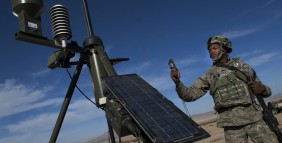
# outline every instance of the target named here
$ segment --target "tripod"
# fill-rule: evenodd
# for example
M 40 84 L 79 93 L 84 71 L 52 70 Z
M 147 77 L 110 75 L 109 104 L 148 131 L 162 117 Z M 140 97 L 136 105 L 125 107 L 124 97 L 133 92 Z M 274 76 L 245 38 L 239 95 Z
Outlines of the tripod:
M 117 75 L 117 74 L 104 50 L 103 43 L 101 39 L 93 34 L 93 31 L 89 14 L 88 5 L 86 0 L 82 0 L 87 24 L 88 36 L 83 43 L 83 48 L 81 48 L 76 45 L 70 45 L 76 49 L 80 49 L 80 58 L 78 62 L 70 84 L 63 103 L 50 139 L 49 143 L 55 143 L 57 139 L 59 133 L 66 113 L 79 77 L 83 66 L 86 61 L 92 78 L 92 81 L 94 86 L 97 106 L 100 107 L 106 102 L 103 96 L 103 89 L 100 77 Z M 115 139 L 112 127 L 109 121 L 108 126 L 111 139 L 111 143 L 115 143 Z M 104 57 L 101 61 L 98 57 Z

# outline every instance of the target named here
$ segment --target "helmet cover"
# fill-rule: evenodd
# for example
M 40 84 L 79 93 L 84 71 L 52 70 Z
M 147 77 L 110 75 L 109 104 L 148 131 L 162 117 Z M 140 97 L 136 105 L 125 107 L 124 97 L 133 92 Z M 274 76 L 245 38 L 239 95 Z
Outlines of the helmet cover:
M 210 37 L 208 40 L 207 44 L 208 48 L 211 44 L 217 43 L 226 48 L 227 52 L 227 53 L 231 53 L 232 51 L 232 42 L 228 40 L 228 38 L 221 36 L 212 36 L 214 37 Z

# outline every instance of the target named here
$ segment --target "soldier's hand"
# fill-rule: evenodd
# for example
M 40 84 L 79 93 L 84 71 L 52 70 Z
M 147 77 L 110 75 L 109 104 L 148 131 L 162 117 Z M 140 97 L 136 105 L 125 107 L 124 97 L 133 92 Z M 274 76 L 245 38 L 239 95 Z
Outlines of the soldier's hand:
M 266 89 L 265 86 L 255 81 L 253 81 L 249 83 L 249 86 L 254 93 L 257 94 L 263 94 L 261 93 L 265 92 Z
M 172 80 L 176 83 L 179 81 L 180 81 L 180 73 L 178 69 L 177 71 L 174 67 L 173 69 L 172 67 L 170 75 Z

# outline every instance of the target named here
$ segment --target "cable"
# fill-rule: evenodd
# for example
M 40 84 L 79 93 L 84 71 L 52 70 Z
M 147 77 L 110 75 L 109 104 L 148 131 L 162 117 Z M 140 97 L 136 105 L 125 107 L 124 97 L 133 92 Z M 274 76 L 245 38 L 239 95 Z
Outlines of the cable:
M 75 84 L 76 87 L 83 96 L 92 103 L 97 106 L 95 102 L 93 102 L 90 98 L 86 96 L 84 92 L 76 85 Z M 72 79 L 72 77 L 68 69 L 66 67 L 66 70 L 70 78 Z M 100 109 L 105 110 L 103 108 Z
M 188 109 L 186 104 L 184 100 L 182 100 L 184 108 L 185 111 L 188 116 L 191 117 L 191 116 Z
M 111 143 L 110 134 L 108 132 L 108 139 L 109 143 Z

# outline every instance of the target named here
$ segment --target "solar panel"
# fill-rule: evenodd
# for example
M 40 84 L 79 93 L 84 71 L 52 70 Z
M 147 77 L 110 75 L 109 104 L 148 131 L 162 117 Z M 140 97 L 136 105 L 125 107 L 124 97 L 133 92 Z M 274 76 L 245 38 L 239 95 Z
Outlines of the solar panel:
M 129 113 L 142 130 L 146 133 L 151 142 L 171 143 L 173 142 L 178 143 L 195 141 L 209 136 L 209 134 L 205 131 L 196 123 L 178 108 L 169 100 L 165 97 L 148 83 L 136 74 L 130 74 L 126 75 L 121 75 L 103 78 L 103 83 L 108 89 L 119 101 L 123 106 Z

